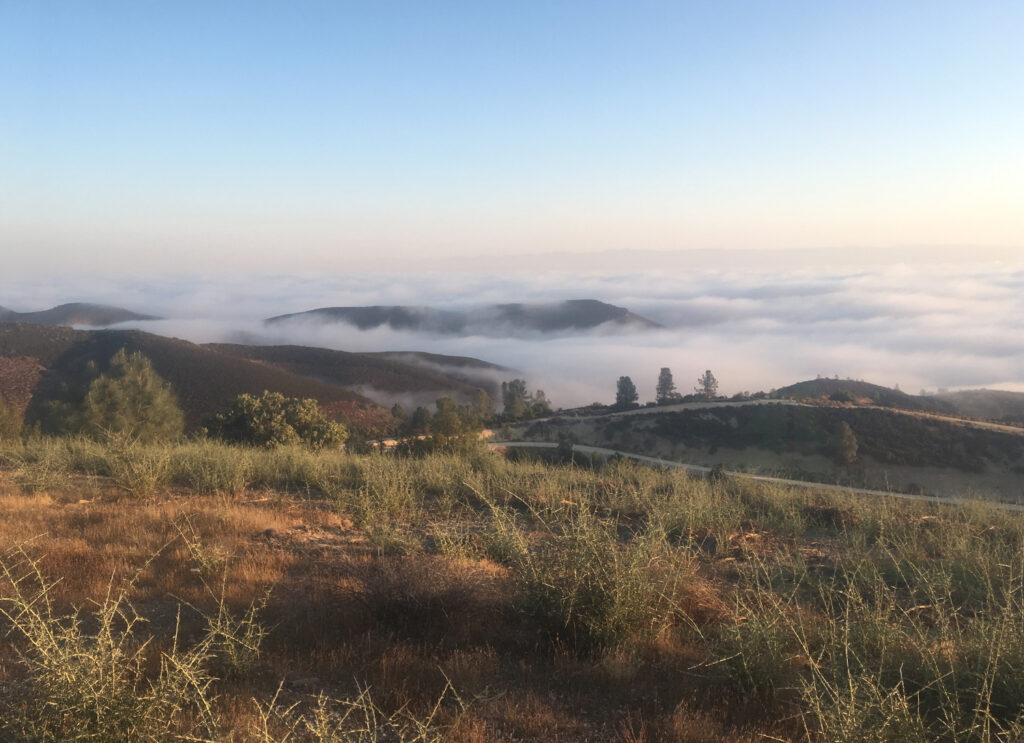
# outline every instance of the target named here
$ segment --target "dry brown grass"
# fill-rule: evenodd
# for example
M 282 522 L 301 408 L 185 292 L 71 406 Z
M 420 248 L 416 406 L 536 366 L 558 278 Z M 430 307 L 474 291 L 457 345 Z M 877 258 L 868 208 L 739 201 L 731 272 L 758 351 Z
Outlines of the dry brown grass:
M 198 441 L 174 447 L 175 471 L 151 497 L 141 498 L 104 477 L 107 453 L 97 443 L 31 441 L 0 462 L 0 552 L 22 543 L 54 585 L 50 597 L 64 612 L 101 601 L 110 584 L 135 576 L 127 598 L 142 617 L 150 667 L 173 650 L 174 636 L 186 648 L 201 644 L 211 615 L 224 619 L 227 635 L 242 640 L 216 649 L 210 667 L 219 718 L 238 743 L 264 743 L 311 721 L 284 710 L 383 715 L 389 726 L 413 726 L 412 741 L 734 741 L 775 740 L 1004 743 L 1024 736 L 1024 520 L 974 502 L 955 507 L 831 495 L 726 480 L 710 482 L 615 461 L 595 469 L 504 461 L 484 451 L 419 457 L 243 450 Z M 0 641 L 0 692 L 7 691 L 26 668 L 7 639 Z M 248 473 L 215 486 L 200 476 L 211 462 Z M 255 604 L 267 633 L 256 655 L 255 628 L 236 624 Z M 253 727 L 276 730 L 272 739 L 248 736 Z M 430 720 L 430 735 L 415 737 L 423 720 Z M 320 692 L 340 701 L 317 707 Z
M 25 543 L 47 576 L 59 580 L 52 595 L 59 610 L 70 610 L 100 600 L 111 583 L 140 572 L 128 598 L 144 619 L 157 649 L 168 647 L 182 602 L 203 611 L 214 610 L 221 585 L 227 605 L 239 613 L 271 589 L 261 620 L 270 631 L 250 674 L 217 683 L 217 707 L 233 729 L 244 730 L 257 722 L 252 699 L 270 699 L 283 681 L 279 701 L 290 704 L 320 693 L 348 697 L 367 687 L 382 710 L 428 711 L 450 683 L 468 707 L 460 716 L 443 709 L 441 721 L 453 725 L 446 738 L 457 743 L 509 740 L 595 741 L 612 740 L 747 740 L 724 721 L 711 722 L 701 710 L 711 704 L 703 684 L 686 671 L 701 659 L 693 650 L 666 637 L 620 657 L 588 658 L 555 650 L 538 627 L 513 608 L 510 569 L 484 558 L 418 552 L 406 555 L 382 554 L 348 518 L 325 502 L 278 494 L 244 492 L 235 496 L 170 493 L 147 499 L 133 498 L 95 478 L 78 477 L 55 492 L 24 493 L 5 472 L 0 475 L 0 548 Z M 726 611 L 707 583 L 696 581 L 687 596 L 692 613 L 718 616 Z M 199 613 L 186 608 L 180 616 L 185 640 L 197 637 L 203 625 Z M 0 683 L 11 666 L 11 646 L 0 644 Z

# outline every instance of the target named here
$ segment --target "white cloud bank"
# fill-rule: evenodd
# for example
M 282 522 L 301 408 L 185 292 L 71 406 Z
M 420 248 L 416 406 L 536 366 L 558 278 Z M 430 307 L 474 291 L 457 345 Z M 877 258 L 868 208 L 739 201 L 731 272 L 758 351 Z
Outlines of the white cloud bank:
M 863 379 L 908 390 L 983 386 L 1024 391 L 1024 267 L 1003 264 L 947 265 L 928 268 L 906 265 L 845 272 L 824 271 L 665 270 L 628 273 L 440 273 L 203 277 L 145 281 L 74 279 L 40 282 L 0 278 L 0 305 L 27 312 L 67 301 L 91 301 L 119 305 L 169 319 L 135 324 L 138 328 L 197 341 L 235 341 L 308 344 L 353 351 L 410 350 L 475 357 L 520 370 L 560 406 L 612 400 L 618 375 L 631 375 L 643 399 L 651 399 L 660 367 L 671 367 L 680 390 L 688 392 L 704 369 L 714 370 L 724 393 L 772 388 L 820 375 Z M 346 325 L 310 325 L 264 328 L 262 318 L 324 306 L 391 304 L 466 306 L 497 302 L 542 301 L 589 297 L 621 305 L 666 326 L 666 330 L 628 335 L 597 331 L 585 334 L 507 339 L 435 336 L 379 329 L 363 332 Z

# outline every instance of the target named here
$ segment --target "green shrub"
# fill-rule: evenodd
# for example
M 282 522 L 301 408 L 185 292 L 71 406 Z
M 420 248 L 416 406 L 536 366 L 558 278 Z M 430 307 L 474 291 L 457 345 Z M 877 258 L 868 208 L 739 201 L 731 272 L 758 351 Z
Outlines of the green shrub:
M 344 426 L 326 419 L 314 399 L 285 398 L 281 393 L 265 391 L 260 395 L 242 394 L 237 397 L 223 410 L 207 420 L 205 428 L 210 436 L 227 442 L 266 447 L 301 443 L 318 450 L 323 448 L 340 446 L 349 435 Z

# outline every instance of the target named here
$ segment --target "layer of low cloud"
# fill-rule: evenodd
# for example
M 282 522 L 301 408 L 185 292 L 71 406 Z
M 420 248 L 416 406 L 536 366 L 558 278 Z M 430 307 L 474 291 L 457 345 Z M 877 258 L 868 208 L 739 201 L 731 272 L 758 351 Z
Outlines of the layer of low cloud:
M 916 392 L 921 389 L 983 387 L 1024 390 L 1024 265 L 946 265 L 934 267 L 901 265 L 854 271 L 678 270 L 577 273 L 556 272 L 375 274 L 206 277 L 135 281 L 66 278 L 43 282 L 0 280 L 0 305 L 27 312 L 67 301 L 90 301 L 117 305 L 167 318 L 132 326 L 199 342 L 224 341 L 307 344 L 352 351 L 421 351 L 478 358 L 519 370 L 561 406 L 611 400 L 619 375 L 631 375 L 643 399 L 651 399 L 660 367 L 671 367 L 680 390 L 689 391 L 705 368 L 715 372 L 724 393 L 772 388 L 820 375 L 863 379 Z M 300 324 L 265 328 L 262 318 L 319 307 L 398 304 L 466 307 L 499 302 L 556 300 L 590 297 L 620 305 L 666 326 L 665 330 L 625 335 L 604 327 L 588 333 L 512 338 L 434 336 L 380 328 L 363 332 L 343 324 Z

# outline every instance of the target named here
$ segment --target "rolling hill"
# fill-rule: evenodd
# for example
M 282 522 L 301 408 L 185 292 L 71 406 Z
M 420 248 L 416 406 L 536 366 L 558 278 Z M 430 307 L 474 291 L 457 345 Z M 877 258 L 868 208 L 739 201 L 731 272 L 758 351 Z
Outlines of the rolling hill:
M 853 402 L 918 411 L 951 414 L 957 414 L 955 406 L 945 400 L 929 396 L 910 395 L 899 390 L 861 381 L 822 378 L 796 383 L 776 390 L 772 397 L 780 399 L 803 400 L 822 402 Z
M 398 401 L 406 406 L 431 405 L 440 396 L 451 396 L 460 402 L 471 402 L 483 387 L 444 372 L 449 369 L 496 373 L 500 368 L 475 359 L 403 352 L 391 358 L 389 354 L 362 354 L 299 346 L 251 346 L 231 344 L 197 344 L 134 330 L 75 330 L 63 327 L 18 323 L 0 323 L 0 395 L 8 404 L 25 413 L 28 424 L 43 420 L 47 401 L 60 398 L 68 389 L 83 385 L 91 362 L 102 370 L 119 348 L 142 353 L 149 358 L 157 372 L 170 382 L 184 410 L 188 429 L 195 430 L 206 415 L 219 408 L 236 395 L 271 390 L 293 397 L 314 398 L 330 416 L 347 420 L 365 433 L 380 433 L 395 422 L 386 408 Z
M 430 405 L 438 397 L 448 395 L 460 402 L 470 402 L 482 387 L 439 371 L 448 368 L 462 368 L 462 364 L 474 363 L 483 368 L 493 368 L 485 362 L 457 357 L 433 356 L 437 361 L 430 363 L 406 363 L 406 359 L 417 359 L 417 354 L 367 354 L 291 345 L 275 346 L 256 346 L 232 344 L 209 344 L 204 346 L 221 353 L 268 364 L 302 376 L 347 388 L 361 389 L 370 398 L 386 404 L 398 396 L 417 404 Z
M 293 322 L 342 323 L 364 330 L 385 327 L 392 329 L 450 335 L 472 335 L 501 336 L 531 333 L 553 333 L 588 330 L 603 326 L 623 331 L 650 330 L 661 326 L 624 308 L 590 299 L 546 303 L 513 303 L 461 309 L 443 309 L 431 307 L 397 306 L 329 307 L 272 317 L 264 321 L 269 324 Z
M 372 401 L 347 389 L 267 364 L 220 352 L 181 340 L 162 337 L 139 331 L 76 331 L 62 328 L 23 324 L 0 324 L 0 390 L 9 401 L 24 406 L 26 422 L 30 424 L 43 420 L 46 401 L 61 397 L 68 388 L 81 385 L 88 377 L 88 364 L 93 361 L 101 370 L 119 348 L 147 355 L 157 372 L 171 384 L 185 413 L 188 430 L 196 430 L 204 416 L 218 409 L 236 395 L 271 390 L 290 396 L 316 399 L 326 411 L 335 417 L 347 419 L 359 428 L 374 429 L 390 421 L 390 414 Z
M 61 326 L 75 326 L 106 327 L 128 321 L 153 320 L 158 318 L 117 307 L 90 303 L 67 303 L 45 310 L 33 312 L 17 312 L 0 306 L 0 322 L 12 322 Z
M 500 393 L 500 381 L 506 381 L 517 376 L 524 376 L 521 371 L 470 357 L 444 355 L 412 351 L 367 352 L 364 356 L 377 357 L 435 372 L 471 386 L 484 389 L 492 398 L 497 399 Z
M 934 399 L 951 406 L 961 415 L 1007 423 L 1024 424 L 1024 393 L 984 389 L 938 393 Z

